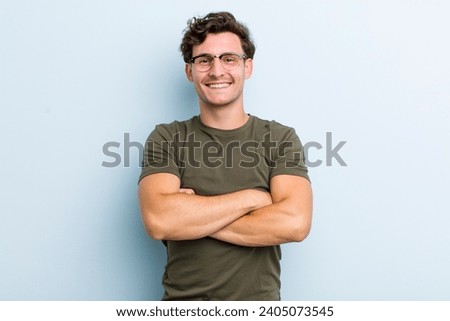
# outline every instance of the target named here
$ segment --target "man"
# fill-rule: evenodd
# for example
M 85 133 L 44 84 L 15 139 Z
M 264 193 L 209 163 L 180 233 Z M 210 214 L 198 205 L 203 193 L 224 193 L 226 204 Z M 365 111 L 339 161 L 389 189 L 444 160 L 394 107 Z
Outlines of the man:
M 192 82 L 198 95 L 200 114 L 186 121 L 158 125 L 148 138 L 139 185 L 139 198 L 144 226 L 152 238 L 163 241 L 167 248 L 167 264 L 163 278 L 164 300 L 280 300 L 280 243 L 303 241 L 310 231 L 312 212 L 312 194 L 306 167 L 303 162 L 303 149 L 293 129 L 272 121 L 262 120 L 245 112 L 243 102 L 244 81 L 252 75 L 255 46 L 250 38 L 248 29 L 226 11 L 189 20 L 181 45 L 187 79 Z

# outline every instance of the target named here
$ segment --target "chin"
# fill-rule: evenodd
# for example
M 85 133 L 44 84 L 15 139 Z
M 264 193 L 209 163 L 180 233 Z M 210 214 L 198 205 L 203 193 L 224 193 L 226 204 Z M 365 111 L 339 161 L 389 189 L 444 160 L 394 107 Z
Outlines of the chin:
M 207 101 L 207 105 L 213 108 L 224 108 L 228 106 L 232 105 L 232 103 L 231 101 L 221 102 L 213 102 L 209 101 L 208 103 Z

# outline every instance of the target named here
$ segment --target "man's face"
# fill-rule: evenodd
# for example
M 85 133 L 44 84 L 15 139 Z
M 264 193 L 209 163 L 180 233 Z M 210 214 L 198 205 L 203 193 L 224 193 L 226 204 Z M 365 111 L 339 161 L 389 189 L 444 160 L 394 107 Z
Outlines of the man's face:
M 208 107 L 213 107 L 230 106 L 236 104 L 243 105 L 243 93 L 244 81 L 250 77 L 252 72 L 252 59 L 241 60 L 236 68 L 229 70 L 224 68 L 218 58 L 215 58 L 212 66 L 210 70 L 201 72 L 197 70 L 193 64 L 186 64 L 186 74 L 188 79 L 193 82 L 197 93 L 199 97 L 201 106 Z M 240 55 L 244 54 L 240 40 L 236 34 L 229 32 L 214 34 L 208 34 L 204 42 L 199 45 L 193 47 L 193 57 L 204 54 L 219 56 L 224 53 L 235 53 Z

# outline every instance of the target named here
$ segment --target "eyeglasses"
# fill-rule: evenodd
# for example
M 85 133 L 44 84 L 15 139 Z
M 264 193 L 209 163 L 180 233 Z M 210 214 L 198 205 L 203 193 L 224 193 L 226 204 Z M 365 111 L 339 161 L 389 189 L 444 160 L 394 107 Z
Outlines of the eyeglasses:
M 249 58 L 245 55 L 241 55 L 234 53 L 224 53 L 218 56 L 208 54 L 204 54 L 197 56 L 193 57 L 189 62 L 194 65 L 197 71 L 201 72 L 205 72 L 210 70 L 214 63 L 214 58 L 219 58 L 222 67 L 229 71 L 235 69 L 239 64 L 241 59 L 245 59 Z

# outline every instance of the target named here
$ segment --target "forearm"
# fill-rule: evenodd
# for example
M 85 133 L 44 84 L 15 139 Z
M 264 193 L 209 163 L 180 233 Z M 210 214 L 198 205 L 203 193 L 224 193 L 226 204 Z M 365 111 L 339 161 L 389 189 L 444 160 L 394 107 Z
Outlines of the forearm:
M 204 196 L 192 195 L 185 193 L 177 193 L 154 195 L 143 211 L 142 211 L 144 223 L 150 235 L 156 239 L 173 240 L 180 240 L 195 239 L 211 235 L 246 214 L 262 206 L 267 200 L 267 195 L 263 195 L 263 192 L 252 190 L 243 190 L 233 193 L 215 196 Z
M 251 246 L 256 247 L 276 245 L 289 242 L 298 242 L 303 240 L 308 235 L 311 224 L 310 216 L 306 213 L 303 215 L 299 215 L 286 208 L 283 204 L 277 203 L 257 210 L 245 215 L 210 236 L 229 243 L 244 246 Z

